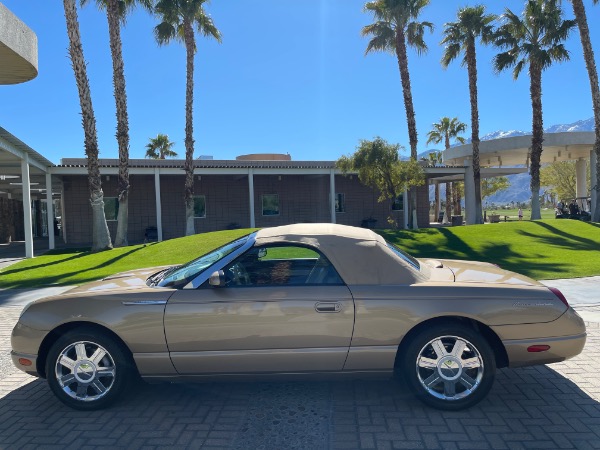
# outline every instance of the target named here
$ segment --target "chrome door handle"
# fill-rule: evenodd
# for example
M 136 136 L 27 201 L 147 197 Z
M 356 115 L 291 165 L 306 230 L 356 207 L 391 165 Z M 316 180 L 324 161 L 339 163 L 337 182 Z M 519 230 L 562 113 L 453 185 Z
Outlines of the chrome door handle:
M 317 302 L 315 305 L 315 310 L 320 313 L 336 313 L 341 311 L 342 307 L 342 305 L 338 302 Z

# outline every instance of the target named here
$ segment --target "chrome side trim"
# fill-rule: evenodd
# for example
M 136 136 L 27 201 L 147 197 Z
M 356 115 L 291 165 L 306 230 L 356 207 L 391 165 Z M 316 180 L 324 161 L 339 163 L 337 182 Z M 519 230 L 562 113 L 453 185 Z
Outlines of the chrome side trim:
M 138 301 L 125 301 L 121 303 L 125 306 L 148 305 L 166 305 L 168 301 L 164 300 L 140 300 Z

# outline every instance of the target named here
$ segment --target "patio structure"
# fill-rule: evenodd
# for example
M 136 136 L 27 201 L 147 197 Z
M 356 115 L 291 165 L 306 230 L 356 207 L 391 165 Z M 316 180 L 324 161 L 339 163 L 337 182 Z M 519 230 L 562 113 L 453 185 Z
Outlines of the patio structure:
M 541 164 L 563 161 L 576 160 L 576 197 L 588 197 L 586 182 L 587 165 L 589 160 L 592 181 L 596 179 L 596 156 L 593 150 L 596 135 L 592 132 L 564 132 L 560 133 L 545 133 L 541 160 Z M 525 135 L 480 142 L 479 152 L 482 175 L 487 171 L 492 170 L 484 167 L 495 168 L 506 168 L 512 170 L 518 170 L 513 166 L 529 166 L 530 159 L 531 135 Z M 465 186 L 466 224 L 473 224 L 475 219 L 471 212 L 475 210 L 475 199 L 472 166 L 472 144 L 467 144 L 451 148 L 443 152 L 443 160 L 445 164 L 454 164 L 466 166 Z M 592 216 L 596 201 L 597 191 L 593 188 L 591 192 Z

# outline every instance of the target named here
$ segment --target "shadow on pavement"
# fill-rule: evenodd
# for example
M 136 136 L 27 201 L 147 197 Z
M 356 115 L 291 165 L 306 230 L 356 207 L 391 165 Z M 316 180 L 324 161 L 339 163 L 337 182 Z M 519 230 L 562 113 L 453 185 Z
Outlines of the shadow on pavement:
M 522 448 L 534 445 L 538 448 L 595 448 L 600 440 L 600 403 L 551 367 L 542 366 L 531 368 L 499 371 L 493 390 L 483 402 L 467 411 L 451 412 L 429 409 L 413 398 L 404 385 L 394 380 L 380 381 L 281 383 L 179 384 L 141 385 L 131 397 L 105 411 L 83 412 L 72 410 L 58 402 L 42 380 L 34 381 L 0 399 L 0 447 L 4 448 L 25 444 L 64 447 L 98 446 L 135 448 L 148 445 L 202 448 L 265 449 L 388 448 L 439 448 L 461 444 L 471 448 Z M 578 372 L 577 367 L 557 365 L 567 371 Z

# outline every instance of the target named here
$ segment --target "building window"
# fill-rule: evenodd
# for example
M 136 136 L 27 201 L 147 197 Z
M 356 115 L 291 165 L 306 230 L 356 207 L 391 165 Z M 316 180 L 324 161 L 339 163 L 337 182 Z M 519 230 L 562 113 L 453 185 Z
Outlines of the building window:
M 262 196 L 262 216 L 279 216 L 279 194 L 266 194 Z
M 335 196 L 335 212 L 338 213 L 344 213 L 346 212 L 345 205 L 345 194 L 343 193 L 336 193 Z
M 204 195 L 196 195 L 193 197 L 194 201 L 194 218 L 205 218 L 206 216 L 206 200 Z
M 393 211 L 397 211 L 404 210 L 404 195 L 402 194 L 396 198 L 392 204 L 392 209 Z
M 119 204 L 117 197 L 104 197 L 104 208 L 105 216 L 107 221 L 116 221 L 118 216 Z

